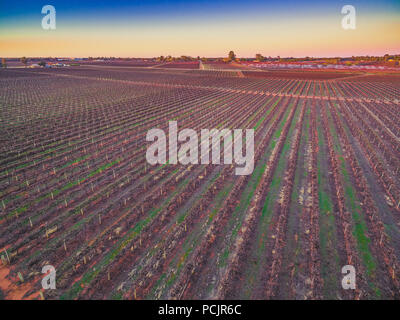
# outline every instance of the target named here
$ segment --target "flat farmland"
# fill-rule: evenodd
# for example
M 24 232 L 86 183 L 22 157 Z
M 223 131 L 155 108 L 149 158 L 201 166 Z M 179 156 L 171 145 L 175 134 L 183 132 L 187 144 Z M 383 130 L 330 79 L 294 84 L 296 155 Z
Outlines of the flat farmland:
M 55 69 L 6 69 L 0 71 L 0 297 L 8 299 L 376 299 L 400 299 L 400 75 L 334 75 L 322 76 L 297 73 L 187 69 L 179 63 L 165 68 L 125 68 L 121 66 L 86 66 Z M 180 129 L 254 129 L 254 170 L 250 175 L 237 176 L 232 165 L 183 165 L 179 164 L 149 165 L 146 160 L 146 133 L 153 128 L 168 130 L 168 121 L 177 121 Z M 56 268 L 56 290 L 42 290 L 42 270 L 46 264 Z M 351 264 L 356 270 L 356 290 L 342 289 L 342 268 Z

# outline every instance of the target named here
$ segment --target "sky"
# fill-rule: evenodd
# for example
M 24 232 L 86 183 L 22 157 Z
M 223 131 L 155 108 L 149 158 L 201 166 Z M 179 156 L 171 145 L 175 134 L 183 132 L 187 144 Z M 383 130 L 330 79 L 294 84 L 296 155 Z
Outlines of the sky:
M 139 57 L 147 58 L 163 55 L 179 56 L 183 55 L 207 57 L 224 57 L 232 49 L 238 57 L 254 57 L 257 52 L 265 56 L 298 57 L 331 57 L 338 56 L 400 54 L 400 0 L 394 0 L 335 0 L 316 1 L 308 0 L 263 1 L 259 0 L 201 0 L 197 1 L 185 0 L 130 0 L 91 1 L 79 0 L 14 1 L 0 0 L 0 57 L 55 57 L 86 57 L 90 56 Z M 346 30 L 342 28 L 342 6 L 351 4 L 356 8 L 356 30 Z M 43 5 L 53 5 L 56 10 L 56 30 L 46 30 L 42 29 L 42 20 L 45 15 L 41 13 Z

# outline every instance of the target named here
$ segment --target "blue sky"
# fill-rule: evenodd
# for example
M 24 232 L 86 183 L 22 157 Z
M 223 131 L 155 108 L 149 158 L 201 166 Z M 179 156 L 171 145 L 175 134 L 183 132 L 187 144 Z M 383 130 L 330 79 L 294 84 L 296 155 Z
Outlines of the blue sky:
M 330 0 L 322 1 L 300 0 L 273 1 L 251 0 L 244 1 L 234 0 L 199 0 L 195 1 L 187 0 L 138 0 L 115 0 L 109 1 L 102 0 L 94 1 L 72 0 L 67 1 L 55 0 L 47 1 L 31 0 L 22 3 L 17 1 L 0 1 L 0 23 L 23 23 L 41 16 L 41 7 L 47 4 L 55 6 L 58 14 L 62 17 L 69 20 L 95 19 L 99 22 L 135 19 L 150 19 L 154 18 L 171 19 L 190 17 L 201 17 L 205 19 L 209 17 L 223 17 L 231 15 L 237 16 L 264 13 L 270 13 L 275 15 L 296 14 L 302 15 L 307 14 L 311 15 L 316 13 L 327 14 L 331 11 L 340 9 L 344 4 L 351 4 L 366 12 L 387 12 L 400 11 L 400 0 L 384 0 L 376 1 L 368 0 L 334 1 Z

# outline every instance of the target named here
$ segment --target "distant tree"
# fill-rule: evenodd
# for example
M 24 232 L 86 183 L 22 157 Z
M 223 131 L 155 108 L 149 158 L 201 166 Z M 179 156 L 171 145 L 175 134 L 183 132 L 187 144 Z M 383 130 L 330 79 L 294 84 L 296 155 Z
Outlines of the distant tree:
M 389 58 L 389 56 L 390 55 L 386 54 L 384 56 L 384 61 L 387 62 Z
M 261 54 L 256 54 L 256 61 L 261 62 L 265 59 L 264 58 Z
M 26 68 L 28 61 L 29 60 L 25 57 L 22 57 L 20 60 L 20 62 L 24 64 Z
M 229 62 L 230 61 L 231 61 L 235 60 L 236 56 L 234 52 L 232 51 L 230 51 L 228 55 Z
M 2 58 L 1 63 L 2 67 L 5 68 L 7 67 L 6 59 L 4 58 Z

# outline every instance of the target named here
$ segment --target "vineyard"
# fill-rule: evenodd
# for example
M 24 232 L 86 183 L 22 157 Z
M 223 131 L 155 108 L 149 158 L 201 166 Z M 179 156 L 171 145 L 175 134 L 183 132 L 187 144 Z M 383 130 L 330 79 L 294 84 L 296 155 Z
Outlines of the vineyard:
M 0 72 L 0 299 L 211 299 L 400 299 L 400 75 L 376 75 L 307 73 L 227 70 L 208 64 L 206 70 L 197 70 L 198 63 L 173 63 L 162 67 L 128 68 L 123 65 L 73 67 L 56 69 L 5 69 Z M 168 121 L 178 121 L 179 129 L 190 128 L 198 132 L 205 128 L 254 129 L 254 171 L 248 176 L 235 176 L 233 165 L 183 165 L 179 164 L 149 165 L 146 160 L 146 133 L 153 128 L 168 130 Z M 45 264 L 55 266 L 57 289 L 42 290 L 42 268 Z M 356 290 L 342 289 L 342 268 L 351 264 L 356 270 Z

